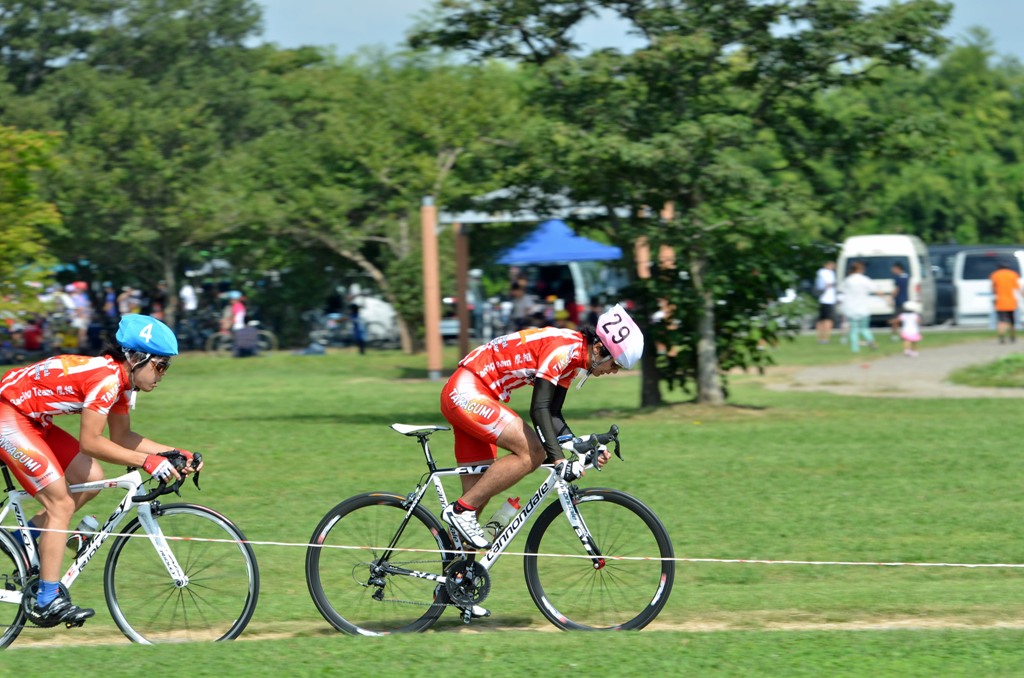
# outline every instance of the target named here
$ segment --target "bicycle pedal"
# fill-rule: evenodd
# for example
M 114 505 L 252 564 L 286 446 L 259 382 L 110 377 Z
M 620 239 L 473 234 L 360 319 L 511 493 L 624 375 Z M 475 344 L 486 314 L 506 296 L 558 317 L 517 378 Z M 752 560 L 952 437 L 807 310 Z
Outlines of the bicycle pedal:
M 73 628 L 78 628 L 83 626 L 85 622 L 85 619 L 81 619 L 79 620 L 75 620 L 69 621 L 65 623 L 66 628 L 70 629 Z

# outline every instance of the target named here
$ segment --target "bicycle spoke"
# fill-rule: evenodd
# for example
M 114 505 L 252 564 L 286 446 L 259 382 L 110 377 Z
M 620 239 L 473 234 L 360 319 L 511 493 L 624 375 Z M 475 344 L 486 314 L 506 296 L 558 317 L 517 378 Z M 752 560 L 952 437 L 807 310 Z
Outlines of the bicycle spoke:
M 604 565 L 596 569 L 592 558 L 528 556 L 524 562 L 528 588 L 540 611 L 555 625 L 566 629 L 641 628 L 653 620 L 663 606 L 671 589 L 674 573 L 671 542 L 657 517 L 641 503 L 628 495 L 613 490 L 581 489 L 581 496 L 600 496 L 601 500 L 579 501 L 577 508 L 604 559 Z M 579 539 L 563 517 L 560 505 L 554 504 L 544 511 L 529 535 L 526 553 L 583 555 Z M 622 560 L 618 558 L 644 558 L 640 560 Z
M 375 569 L 380 557 L 380 549 L 373 550 L 373 560 L 367 560 L 367 551 L 330 547 L 361 545 L 376 546 L 389 543 L 398 530 L 407 510 L 402 506 L 403 498 L 375 494 L 355 497 L 334 508 L 321 522 L 314 534 L 307 552 L 307 582 L 314 601 L 325 618 L 338 629 L 350 633 L 373 634 L 423 630 L 435 622 L 445 609 L 447 592 L 438 593 L 437 581 L 418 577 L 384 573 Z M 399 560 L 391 561 L 394 566 L 439 574 L 443 573 L 444 559 L 440 553 L 428 561 L 423 553 L 405 553 L 401 549 L 449 550 L 446 533 L 432 516 L 421 509 L 416 509 L 392 555 Z
M 107 599 L 114 620 L 128 637 L 139 642 L 163 642 L 179 640 L 217 640 L 234 638 L 242 631 L 252 614 L 258 594 L 258 574 L 251 548 L 242 542 L 244 538 L 235 527 L 218 515 L 201 507 L 186 505 L 164 506 L 158 520 L 164 535 L 232 541 L 167 541 L 190 582 L 183 589 L 168 581 L 166 567 L 148 539 L 119 538 L 112 548 L 106 571 Z M 137 520 L 125 530 L 129 533 L 142 532 Z M 153 590 L 153 581 L 168 582 Z

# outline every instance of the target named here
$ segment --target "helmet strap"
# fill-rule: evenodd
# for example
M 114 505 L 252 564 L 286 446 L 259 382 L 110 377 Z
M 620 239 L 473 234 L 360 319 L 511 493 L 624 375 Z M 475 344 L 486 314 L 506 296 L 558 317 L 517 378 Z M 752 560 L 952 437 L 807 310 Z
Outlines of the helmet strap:
M 133 363 L 130 356 L 139 352 L 131 351 L 126 353 L 125 357 L 129 367 L 129 378 L 131 390 L 129 405 L 130 410 L 135 410 L 138 388 L 135 384 L 134 374 L 137 369 L 143 366 L 153 358 L 152 354 L 146 353 L 142 359 L 137 362 Z
M 593 374 L 594 369 L 595 369 L 606 362 L 611 359 L 611 355 L 609 354 L 602 359 L 592 364 L 590 368 L 586 372 L 583 378 L 577 383 L 576 390 L 580 390 L 589 377 Z

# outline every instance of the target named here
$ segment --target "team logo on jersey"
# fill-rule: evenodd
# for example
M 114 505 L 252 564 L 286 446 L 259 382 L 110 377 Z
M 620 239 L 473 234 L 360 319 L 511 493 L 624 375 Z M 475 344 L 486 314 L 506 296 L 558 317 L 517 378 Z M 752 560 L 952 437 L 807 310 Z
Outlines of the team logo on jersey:
M 18 463 L 30 472 L 36 472 L 42 467 L 41 463 L 30 456 L 29 451 L 17 447 L 5 438 L 0 437 L 0 445 L 9 457 L 9 461 Z
M 450 397 L 454 405 L 469 414 L 471 418 L 478 422 L 485 423 L 493 421 L 498 411 L 493 402 L 486 398 L 482 397 L 469 397 L 457 391 L 452 391 Z
M 119 384 L 115 381 L 112 380 L 103 386 L 99 396 L 100 401 L 107 405 L 111 405 L 116 399 L 120 391 Z
M 63 376 L 67 376 L 71 369 L 87 364 L 90 358 L 86 356 L 70 355 L 61 355 L 60 360 L 62 364 Z
M 526 328 L 518 332 L 519 338 L 519 345 L 525 345 L 529 340 L 530 336 L 544 331 L 544 328 Z
M 554 354 L 552 357 L 556 373 L 561 374 L 569 364 L 571 357 L 569 350 L 561 350 Z

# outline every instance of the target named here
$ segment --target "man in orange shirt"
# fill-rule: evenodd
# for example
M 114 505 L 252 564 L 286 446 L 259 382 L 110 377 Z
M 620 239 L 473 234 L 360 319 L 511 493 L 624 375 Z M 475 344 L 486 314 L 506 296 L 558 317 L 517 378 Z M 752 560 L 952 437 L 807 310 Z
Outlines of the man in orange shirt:
M 990 276 L 993 292 L 995 309 L 997 316 L 997 333 L 1000 343 L 1006 343 L 1007 333 L 1011 343 L 1015 342 L 1015 313 L 1018 307 L 1018 301 L 1021 289 L 1020 284 L 1020 275 L 1004 263 L 999 263 L 996 270 Z

